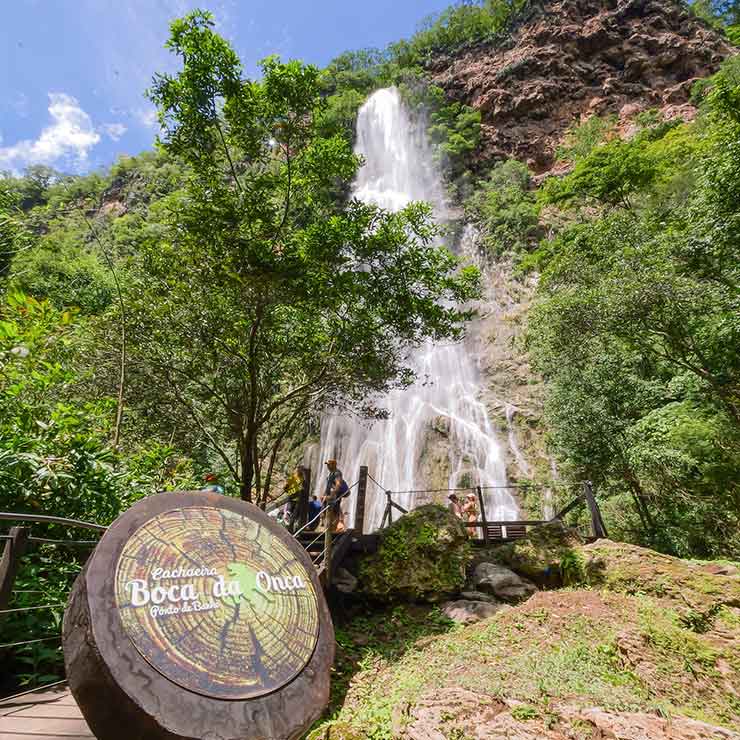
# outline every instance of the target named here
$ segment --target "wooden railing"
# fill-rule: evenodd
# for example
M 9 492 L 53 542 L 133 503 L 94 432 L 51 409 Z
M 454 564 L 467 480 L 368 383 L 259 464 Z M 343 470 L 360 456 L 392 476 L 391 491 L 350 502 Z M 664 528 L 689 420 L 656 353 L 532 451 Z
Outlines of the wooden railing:
M 487 519 L 483 489 L 480 485 L 474 488 L 454 489 L 454 491 L 475 491 L 480 509 L 480 519 L 473 521 L 463 521 L 466 527 L 480 531 L 480 537 L 474 538 L 487 544 L 492 542 L 514 540 L 526 537 L 531 528 L 562 520 L 568 513 L 585 504 L 589 510 L 590 526 L 590 536 L 596 539 L 604 538 L 608 535 L 590 480 L 578 484 L 582 490 L 576 497 L 550 519 L 534 520 L 516 520 L 496 521 Z M 392 513 L 394 509 L 406 514 L 406 510 L 392 499 L 394 492 L 383 489 L 387 502 L 380 528 L 381 530 L 392 523 Z M 428 491 L 418 491 L 414 493 L 431 493 Z

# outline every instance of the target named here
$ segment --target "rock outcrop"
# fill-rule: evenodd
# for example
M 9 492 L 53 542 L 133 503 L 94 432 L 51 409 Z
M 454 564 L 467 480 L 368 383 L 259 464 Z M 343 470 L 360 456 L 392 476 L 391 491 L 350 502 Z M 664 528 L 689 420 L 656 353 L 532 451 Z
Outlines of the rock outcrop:
M 457 623 L 464 624 L 471 624 L 490 617 L 506 607 L 505 605 L 493 603 L 486 601 L 466 600 L 460 600 L 447 602 L 441 606 L 441 612 L 449 619 Z
M 451 737 L 493 738 L 506 738 L 510 740 L 571 740 L 575 737 L 608 738 L 639 740 L 740 740 L 740 734 L 718 726 L 682 717 L 667 717 L 641 712 L 615 712 L 596 707 L 584 707 L 568 702 L 554 704 L 546 717 L 524 703 L 509 699 L 499 700 L 475 692 L 452 688 L 427 694 L 421 697 L 404 718 L 404 724 L 398 728 L 398 737 L 410 740 L 446 740 Z M 573 730 L 579 728 L 585 733 L 576 735 Z
M 448 96 L 482 111 L 481 160 L 511 156 L 527 162 L 536 173 L 552 168 L 556 148 L 568 127 L 589 115 L 612 113 L 628 119 L 644 109 L 659 108 L 666 119 L 678 117 L 691 118 L 695 112 L 689 102 L 692 83 L 715 72 L 723 60 L 736 51 L 715 31 L 675 0 L 552 0 L 533 4 L 528 16 L 504 43 L 479 46 L 448 57 L 435 57 L 429 68 L 433 81 L 444 89 Z
M 481 562 L 475 568 L 473 573 L 472 586 L 478 591 L 490 594 L 500 600 L 511 603 L 516 603 L 524 600 L 530 596 L 536 591 L 536 587 L 529 581 L 520 577 L 511 570 L 500 565 L 488 562 Z
M 463 523 L 441 506 L 427 505 L 413 510 L 380 532 L 377 552 L 361 562 L 359 572 L 360 578 L 359 591 L 380 601 L 418 601 L 434 603 L 442 602 L 459 593 L 465 582 L 465 574 L 470 552 L 469 538 Z
M 496 548 L 486 556 L 510 568 L 520 575 L 542 586 L 551 587 L 561 586 L 570 579 L 569 565 L 576 565 L 579 557 L 576 552 L 576 548 L 583 544 L 583 540 L 577 532 L 566 527 L 559 521 L 554 521 L 545 525 L 533 528 L 524 539 Z M 581 573 L 576 573 L 571 576 L 577 578 Z
M 648 594 L 654 597 L 674 601 L 679 611 L 689 610 L 698 614 L 712 614 L 722 607 L 740 608 L 740 577 L 733 566 L 722 568 L 720 564 L 708 563 L 697 563 L 662 554 L 639 546 L 607 540 L 598 540 L 579 549 L 583 559 L 583 579 L 586 584 L 617 592 L 640 594 Z

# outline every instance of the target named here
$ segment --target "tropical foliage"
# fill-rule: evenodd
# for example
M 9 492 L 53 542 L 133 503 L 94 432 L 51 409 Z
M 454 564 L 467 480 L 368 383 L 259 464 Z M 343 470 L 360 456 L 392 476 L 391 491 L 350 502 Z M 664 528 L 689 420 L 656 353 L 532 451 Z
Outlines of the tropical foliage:
M 530 319 L 530 345 L 537 364 L 549 382 L 548 416 L 553 444 L 575 472 L 598 482 L 613 498 L 608 508 L 615 533 L 683 555 L 715 556 L 740 553 L 740 466 L 740 367 L 737 350 L 740 334 L 738 275 L 740 247 L 740 95 L 732 63 L 713 80 L 701 120 L 694 125 L 655 124 L 627 141 L 613 140 L 597 146 L 577 161 L 570 175 L 548 181 L 542 192 L 542 202 L 566 208 L 572 221 L 552 239 L 543 243 L 534 260 L 544 270 L 539 303 Z

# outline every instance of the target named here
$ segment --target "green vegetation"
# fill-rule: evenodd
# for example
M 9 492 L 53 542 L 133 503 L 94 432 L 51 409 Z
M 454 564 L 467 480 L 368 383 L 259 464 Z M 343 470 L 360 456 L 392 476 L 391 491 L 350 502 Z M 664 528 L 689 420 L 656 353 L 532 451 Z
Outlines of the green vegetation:
M 698 17 L 702 18 L 716 28 L 724 30 L 729 41 L 736 45 L 740 45 L 740 3 L 736 0 L 691 0 L 690 5 L 691 9 Z
M 573 544 L 572 555 L 593 574 L 601 573 L 600 587 L 570 588 L 538 593 L 528 601 L 471 626 L 448 629 L 435 625 L 434 612 L 413 619 L 415 630 L 408 632 L 408 610 L 397 607 L 380 615 L 353 614 L 338 628 L 338 683 L 328 717 L 309 737 L 351 740 L 355 737 L 392 738 L 424 713 L 424 730 L 456 738 L 491 735 L 524 722 L 533 738 L 555 728 L 574 737 L 592 737 L 600 720 L 571 709 L 596 706 L 605 719 L 619 712 L 643 713 L 647 722 L 663 717 L 689 717 L 734 730 L 740 720 L 740 706 L 733 686 L 740 667 L 734 646 L 739 635 L 737 609 L 740 602 L 738 577 L 711 575 L 705 565 L 670 558 L 642 548 L 603 542 L 585 546 Z M 688 616 L 709 605 L 702 620 L 692 621 Z M 427 629 L 435 638 L 421 637 Z
M 465 204 L 468 217 L 479 225 L 483 244 L 491 257 L 500 257 L 506 255 L 520 256 L 535 248 L 542 235 L 539 220 L 539 208 L 532 187 L 531 177 L 527 166 L 513 159 L 494 165 L 486 181 L 480 182 Z
M 740 421 L 738 276 L 740 152 L 740 96 L 734 61 L 714 78 L 697 124 L 652 124 L 627 141 L 613 140 L 594 146 L 576 160 L 572 173 L 561 179 L 551 178 L 541 190 L 540 200 L 563 226 L 524 261 L 543 270 L 538 304 L 530 317 L 529 346 L 537 367 L 548 381 L 547 416 L 552 443 L 574 475 L 596 481 L 612 534 L 617 538 L 646 543 L 672 553 L 708 557 L 740 554 L 740 467 Z
M 380 601 L 422 601 L 437 602 L 454 595 L 462 588 L 465 582 L 465 571 L 470 555 L 470 548 L 467 533 L 461 521 L 441 506 L 428 505 L 417 508 L 394 522 L 381 533 L 377 552 L 362 561 L 360 571 L 360 587 L 364 593 Z
M 563 143 L 558 148 L 556 152 L 557 159 L 572 162 L 591 153 L 596 146 L 613 137 L 617 120 L 615 116 L 602 117 L 593 115 L 567 132 Z
M 414 64 L 423 64 L 431 59 L 434 54 L 453 52 L 461 47 L 493 40 L 508 30 L 518 15 L 528 4 L 528 0 L 478 0 L 474 2 L 460 2 L 449 7 L 440 13 L 426 18 L 415 35 L 409 40 L 391 46 L 394 55 L 407 66 Z
M 173 23 L 169 48 L 182 59 L 180 73 L 156 76 L 150 94 L 159 108 L 164 133 L 157 151 L 120 159 L 108 172 L 71 178 L 41 166 L 0 181 L 0 510 L 62 515 L 107 524 L 137 498 L 159 490 L 201 488 L 205 472 L 216 471 L 228 492 L 263 504 L 274 497 L 297 459 L 309 425 L 329 403 L 360 414 L 379 415 L 367 398 L 412 381 L 407 349 L 427 340 L 459 337 L 469 312 L 459 307 L 478 294 L 478 271 L 462 267 L 447 249 L 435 246 L 438 234 L 425 204 L 414 204 L 396 214 L 344 198 L 358 167 L 347 122 L 360 100 L 378 83 L 370 63 L 354 58 L 323 73 L 310 65 L 266 59 L 260 81 L 245 80 L 235 52 L 213 31 L 210 16 L 197 12 Z M 59 601 L 85 558 L 50 546 L 29 555 L 18 580 L 23 587 L 11 606 Z M 60 672 L 58 647 L 44 644 L 23 647 L 10 657 L 13 674 L 30 683 Z M 43 625 L 53 635 L 59 611 L 20 613 L 4 621 L 4 637 L 23 639 Z M 37 526 L 33 534 L 61 539 L 85 538 L 77 529 Z M 438 131 L 435 140 L 458 151 L 461 145 Z M 468 121 L 454 135 L 468 135 Z

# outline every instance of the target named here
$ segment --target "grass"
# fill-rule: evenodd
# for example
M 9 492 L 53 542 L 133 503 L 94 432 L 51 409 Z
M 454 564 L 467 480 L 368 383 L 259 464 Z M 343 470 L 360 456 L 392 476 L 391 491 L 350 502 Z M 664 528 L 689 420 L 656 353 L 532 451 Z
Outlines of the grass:
M 463 628 L 451 626 L 437 611 L 400 607 L 373 616 L 355 615 L 339 628 L 340 655 L 329 717 L 319 726 L 325 730 L 332 721 L 341 721 L 369 740 L 390 740 L 403 724 L 410 708 L 427 692 L 448 688 L 464 689 L 514 703 L 510 713 L 516 720 L 555 722 L 554 703 L 573 700 L 608 710 L 676 713 L 731 727 L 739 722 L 740 708 L 717 668 L 720 659 L 739 670 L 738 657 L 718 646 L 713 624 L 737 632 L 737 612 L 728 608 L 718 613 L 702 634 L 685 625 L 681 614 L 651 596 L 564 590 L 536 596 L 530 603 L 501 612 L 486 621 Z M 640 646 L 639 666 L 625 656 L 622 643 L 625 633 L 636 636 L 629 646 Z M 465 738 L 459 725 L 445 729 L 448 737 Z

